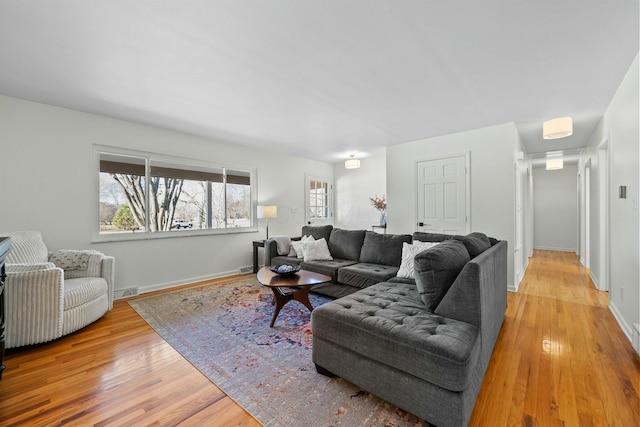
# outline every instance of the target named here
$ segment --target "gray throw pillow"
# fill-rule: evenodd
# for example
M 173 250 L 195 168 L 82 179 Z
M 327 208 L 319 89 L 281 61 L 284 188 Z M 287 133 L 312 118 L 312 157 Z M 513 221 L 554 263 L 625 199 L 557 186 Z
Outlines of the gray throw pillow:
M 479 232 L 474 232 L 464 236 L 455 236 L 455 239 L 460 240 L 465 246 L 471 258 L 474 258 L 492 246 L 490 241 L 488 237 L 484 234 Z
M 447 240 L 422 252 L 415 256 L 414 261 L 415 278 L 417 288 L 425 305 L 430 312 L 434 312 L 436 308 L 447 292 L 463 268 L 470 259 L 469 254 L 463 243 L 457 240 Z
M 369 231 L 366 232 L 360 255 L 359 261 L 363 263 L 370 263 L 400 267 L 402 256 L 402 251 L 403 243 L 411 243 L 412 239 L 411 235 L 405 234 L 381 234 Z

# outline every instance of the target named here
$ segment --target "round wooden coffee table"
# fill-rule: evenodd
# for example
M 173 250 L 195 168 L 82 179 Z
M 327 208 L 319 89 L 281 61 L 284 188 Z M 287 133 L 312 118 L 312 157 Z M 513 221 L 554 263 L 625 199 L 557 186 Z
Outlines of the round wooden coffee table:
M 331 281 L 331 277 L 321 274 L 302 269 L 293 275 L 281 275 L 271 271 L 271 267 L 267 266 L 260 269 L 257 273 L 258 281 L 263 285 L 271 288 L 274 296 L 275 310 L 269 327 L 273 327 L 276 319 L 282 307 L 289 301 L 293 299 L 300 302 L 311 311 L 314 309 L 309 300 L 309 293 L 313 285 L 326 282 Z

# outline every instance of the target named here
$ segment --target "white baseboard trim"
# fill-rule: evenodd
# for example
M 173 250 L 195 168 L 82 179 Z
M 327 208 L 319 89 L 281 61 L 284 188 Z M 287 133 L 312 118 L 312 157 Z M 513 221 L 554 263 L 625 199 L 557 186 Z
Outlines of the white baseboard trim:
M 541 246 L 537 246 L 533 249 L 543 250 L 554 251 L 569 252 L 571 252 L 575 253 L 577 249 L 573 248 L 565 248 L 549 247 Z
M 234 271 L 229 271 L 196 277 L 183 279 L 176 281 L 154 284 L 136 288 L 141 295 L 142 294 L 148 293 L 160 290 L 164 290 L 200 282 L 233 276 L 240 274 L 238 270 L 232 270 Z M 118 299 L 126 298 L 128 297 L 123 297 Z M 116 293 L 119 290 L 115 290 Z
M 610 301 L 609 304 L 609 308 L 617 322 L 626 336 L 630 343 L 633 344 L 632 336 L 633 334 L 631 325 L 626 322 L 614 303 Z
M 597 277 L 595 277 L 592 270 L 589 270 L 589 276 L 597 289 L 601 291 L 604 291 L 600 287 Z

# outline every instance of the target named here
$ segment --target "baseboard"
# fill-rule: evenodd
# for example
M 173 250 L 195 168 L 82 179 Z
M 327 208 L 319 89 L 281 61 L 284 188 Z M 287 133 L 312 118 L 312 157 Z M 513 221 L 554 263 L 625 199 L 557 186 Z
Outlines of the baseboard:
M 638 355 L 639 357 L 640 355 L 640 324 L 634 324 L 633 327 L 633 345 L 634 349 Z
M 631 325 L 626 322 L 614 303 L 610 301 L 609 304 L 609 308 L 617 322 L 626 336 L 630 343 L 633 345 L 633 340 L 632 338 L 633 334 Z
M 571 252 L 575 253 L 577 249 L 573 248 L 565 248 L 551 247 L 537 246 L 533 249 L 542 250 L 554 251 L 567 252 Z
M 508 286 L 507 290 L 510 292 L 518 292 L 519 287 L 526 273 L 526 271 L 529 265 L 529 257 L 526 257 L 526 260 L 522 270 L 518 275 L 516 279 L 516 281 L 513 286 Z
M 601 291 L 605 291 L 600 288 L 598 280 L 593 274 L 592 270 L 589 270 L 589 276 L 592 281 L 597 289 Z
M 176 281 L 160 283 L 137 288 L 139 294 L 144 294 L 160 290 L 164 290 L 178 287 L 204 281 L 223 278 L 233 276 L 240 274 L 238 269 L 232 271 L 222 272 L 213 274 L 183 279 Z M 113 299 L 120 299 L 128 297 L 126 296 L 121 296 L 123 297 Z M 115 290 L 113 294 L 117 294 L 119 290 Z

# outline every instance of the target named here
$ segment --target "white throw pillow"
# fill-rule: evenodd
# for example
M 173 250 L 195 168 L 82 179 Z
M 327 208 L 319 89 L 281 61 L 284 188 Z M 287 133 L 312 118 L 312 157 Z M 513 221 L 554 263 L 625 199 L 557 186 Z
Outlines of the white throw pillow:
M 301 244 L 304 256 L 304 260 L 305 262 L 317 260 L 331 260 L 333 259 L 329 250 L 326 240 L 322 238 L 314 241 L 303 241 Z
M 291 244 L 291 250 L 289 254 L 289 256 L 295 256 L 300 259 L 304 259 L 304 255 L 302 247 L 302 242 L 305 241 L 313 241 L 315 240 L 313 236 L 309 235 L 307 236 L 303 236 L 300 241 L 292 241 Z
M 428 242 L 414 241 L 413 244 L 403 243 L 401 264 L 396 277 L 415 279 L 414 270 L 414 257 L 419 253 L 438 244 L 438 242 Z

